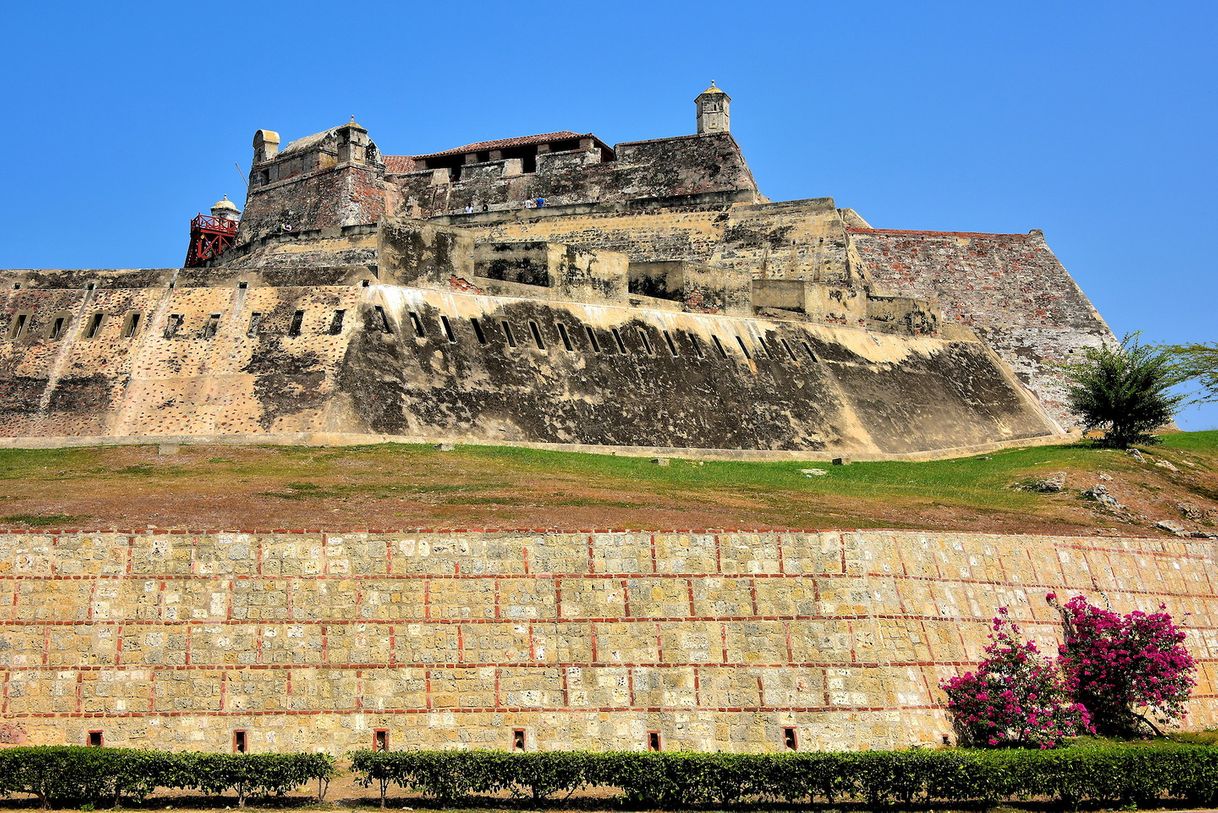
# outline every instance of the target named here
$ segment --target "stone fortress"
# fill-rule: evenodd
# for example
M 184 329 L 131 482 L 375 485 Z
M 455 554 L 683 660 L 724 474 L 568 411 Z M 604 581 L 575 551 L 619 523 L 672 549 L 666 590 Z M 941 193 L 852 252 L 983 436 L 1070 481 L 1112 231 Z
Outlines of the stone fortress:
M 15 447 L 155 441 L 341 443 L 393 440 L 484 442 L 699 454 L 896 457 L 1060 440 L 1071 427 L 1057 364 L 1112 335 L 1037 232 L 1005 235 L 882 230 L 827 198 L 772 203 L 761 194 L 730 131 L 730 97 L 713 86 L 696 98 L 697 134 L 609 146 L 590 133 L 564 132 L 483 142 L 425 155 L 384 155 L 355 121 L 284 145 L 274 131 L 258 130 L 244 212 L 225 200 L 193 223 L 187 268 L 4 272 L 0 351 L 0 436 Z M 436 747 L 763 750 L 935 746 L 953 737 L 937 682 L 976 663 L 998 605 L 1045 644 L 1058 630 L 1044 594 L 1084 592 L 1122 611 L 1167 606 L 1184 624 L 1200 668 L 1189 725 L 1218 724 L 1218 615 L 1213 544 L 1197 540 L 1015 536 L 909 531 L 258 530 L 240 530 L 0 531 L 0 743 L 75 743 L 250 751 Z
M 771 203 L 761 193 L 730 130 L 730 96 L 712 85 L 696 99 L 697 134 L 608 146 L 594 135 L 568 131 L 483 142 L 425 155 L 385 155 L 355 121 L 283 145 L 277 132 L 258 130 L 243 214 L 226 199 L 197 224 L 185 269 L 4 271 L 0 353 L 0 437 L 13 445 L 201 439 L 344 443 L 382 439 L 539 444 L 584 448 L 885 457 L 921 455 L 1059 439 L 1070 427 L 1057 366 L 1080 347 L 1111 339 L 1110 331 L 1035 230 L 1023 236 L 881 230 L 827 198 Z

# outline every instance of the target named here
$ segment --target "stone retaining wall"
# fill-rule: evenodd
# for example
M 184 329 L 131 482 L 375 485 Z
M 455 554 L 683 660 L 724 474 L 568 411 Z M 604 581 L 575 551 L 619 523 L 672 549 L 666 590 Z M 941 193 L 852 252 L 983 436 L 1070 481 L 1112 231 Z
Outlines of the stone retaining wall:
M 0 532 L 0 740 L 12 743 L 80 743 L 101 730 L 107 745 L 229 750 L 236 730 L 245 730 L 253 751 L 317 749 L 335 752 L 371 745 L 375 729 L 388 730 L 391 747 L 511 747 L 514 729 L 524 729 L 528 748 L 642 749 L 656 730 L 666 749 L 764 751 L 784 748 L 783 728 L 796 728 L 800 749 L 871 748 L 937 743 L 951 733 L 936 684 L 977 661 L 995 608 L 1004 604 L 1027 631 L 1049 646 L 1058 629 L 1044 594 L 1080 591 L 1121 611 L 1165 604 L 1190 632 L 1189 644 L 1201 667 L 1189 725 L 1214 726 L 1218 607 L 1210 575 L 1216 553 L 1212 542 L 1170 539 L 1074 538 L 909 532 L 623 532 L 463 531 L 441 532 L 66 532 Z

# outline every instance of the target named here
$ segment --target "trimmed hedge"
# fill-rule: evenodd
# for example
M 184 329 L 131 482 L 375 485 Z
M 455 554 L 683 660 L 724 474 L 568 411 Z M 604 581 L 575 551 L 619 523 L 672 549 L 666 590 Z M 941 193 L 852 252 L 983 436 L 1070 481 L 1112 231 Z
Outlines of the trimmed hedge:
M 1170 799 L 1205 808 L 1218 804 L 1218 747 L 1159 742 L 1144 744 L 1082 744 L 1050 751 L 965 749 L 757 754 L 615 752 L 359 751 L 352 754 L 352 769 L 365 788 L 376 783 L 383 805 L 389 785 L 413 790 L 447 804 L 479 794 L 505 793 L 541 802 L 588 787 L 617 788 L 630 804 L 649 807 L 728 806 L 740 803 L 806 804 L 857 801 L 872 806 L 962 806 L 1037 798 L 1071 807 L 1084 803 L 1141 806 Z M 179 753 L 73 746 L 0 748 L 0 796 L 29 792 L 45 806 L 113 805 L 141 801 L 156 789 L 235 795 L 242 806 L 249 797 L 284 794 L 317 780 L 319 800 L 336 771 L 333 757 L 325 754 L 252 754 Z
M 732 805 L 740 802 L 797 804 L 860 801 L 872 806 L 989 804 L 1026 799 L 1050 800 L 1072 807 L 1081 803 L 1141 804 L 1170 799 L 1204 807 L 1218 803 L 1218 748 L 1170 743 L 1084 745 L 1053 750 L 970 750 L 966 749 L 758 754 L 615 752 L 557 752 L 439 751 L 355 752 L 351 767 L 365 787 L 376 784 L 383 804 L 390 784 L 414 791 L 448 804 L 475 794 L 507 793 L 540 800 L 587 787 L 618 788 L 630 804 L 675 808 L 697 804 Z
M 323 798 L 328 783 L 335 773 L 334 758 L 326 754 L 229 754 L 174 752 L 76 746 L 38 746 L 0 749 L 0 797 L 22 792 L 35 795 L 44 807 L 89 804 L 118 804 L 141 801 L 156 789 L 192 790 L 217 795 L 233 792 L 242 807 L 249 796 L 282 795 L 315 780 L 318 784 L 318 797 Z

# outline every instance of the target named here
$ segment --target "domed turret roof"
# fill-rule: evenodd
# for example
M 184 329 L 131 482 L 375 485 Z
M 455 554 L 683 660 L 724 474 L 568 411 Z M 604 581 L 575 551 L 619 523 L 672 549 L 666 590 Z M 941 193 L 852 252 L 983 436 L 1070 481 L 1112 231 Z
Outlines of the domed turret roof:
M 724 91 L 717 87 L 714 80 L 711 80 L 710 86 L 699 95 L 729 95 Z
M 240 211 L 236 205 L 225 196 L 224 196 L 211 207 L 211 210 L 214 214 L 218 210 L 226 211 L 236 213 Z

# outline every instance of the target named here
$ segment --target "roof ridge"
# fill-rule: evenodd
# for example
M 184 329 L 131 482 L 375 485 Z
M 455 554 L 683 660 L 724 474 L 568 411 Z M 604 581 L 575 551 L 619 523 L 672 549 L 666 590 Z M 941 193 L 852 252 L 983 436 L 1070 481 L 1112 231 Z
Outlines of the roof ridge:
M 852 226 L 846 226 L 847 233 L 866 234 L 884 234 L 914 236 L 949 236 L 972 237 L 1019 237 L 1026 238 L 1032 236 L 1032 233 L 1020 233 L 951 231 L 880 228 Z
M 415 159 L 436 157 L 498 148 L 508 146 L 520 146 L 552 140 L 566 138 L 594 137 L 593 133 L 580 133 L 569 130 L 561 130 L 550 132 L 480 141 L 434 152 L 408 156 Z

